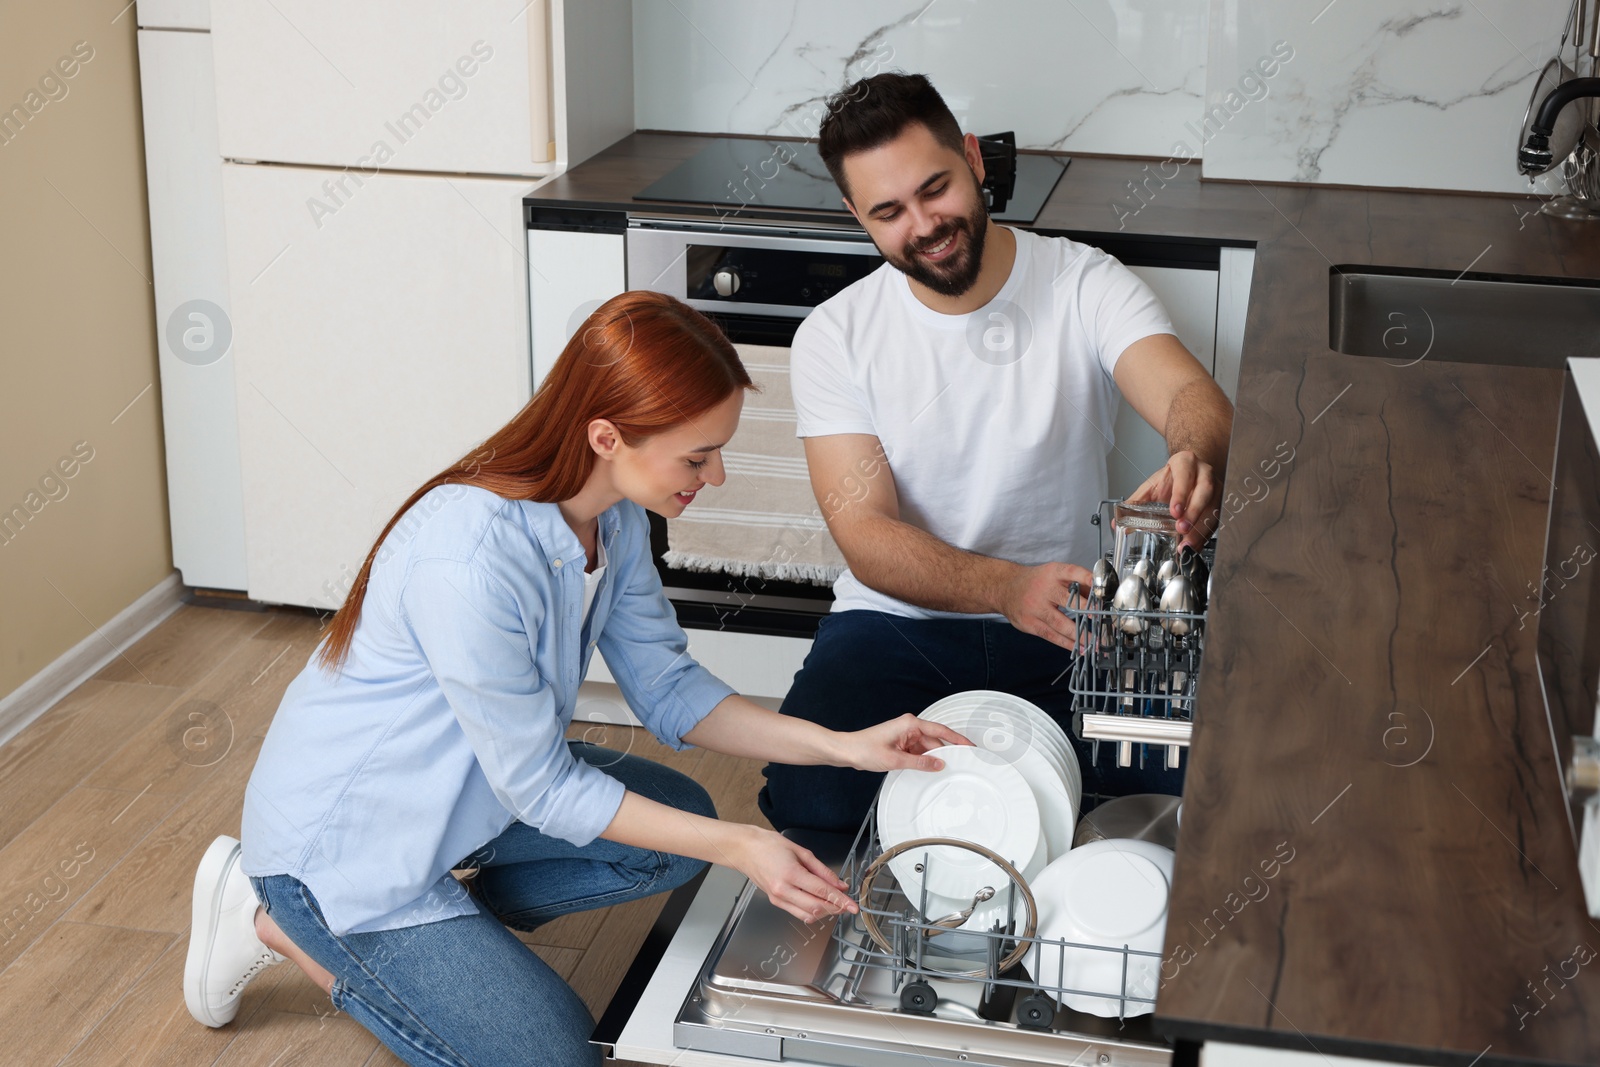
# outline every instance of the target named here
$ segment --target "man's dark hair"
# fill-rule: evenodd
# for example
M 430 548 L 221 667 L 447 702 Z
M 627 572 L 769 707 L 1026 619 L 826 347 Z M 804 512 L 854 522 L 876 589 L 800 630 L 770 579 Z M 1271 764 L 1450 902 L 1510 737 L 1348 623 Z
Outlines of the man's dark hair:
M 925 75 L 886 72 L 856 81 L 827 100 L 827 114 L 820 125 L 818 140 L 820 156 L 844 196 L 850 197 L 843 170 L 844 156 L 875 148 L 895 139 L 912 123 L 922 123 L 940 144 L 958 152 L 962 150 L 962 134 L 959 124 L 932 83 Z

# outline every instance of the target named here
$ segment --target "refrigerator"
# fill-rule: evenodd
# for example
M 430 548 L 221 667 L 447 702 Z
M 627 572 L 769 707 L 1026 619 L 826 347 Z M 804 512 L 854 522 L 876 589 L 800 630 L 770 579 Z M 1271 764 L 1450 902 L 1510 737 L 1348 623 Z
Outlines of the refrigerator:
M 183 571 L 187 583 L 242 590 L 255 600 L 330 610 L 339 606 L 375 537 L 416 486 L 479 443 L 527 402 L 533 388 L 528 321 L 529 277 L 558 267 L 528 262 L 521 199 L 527 192 L 634 129 L 630 0 L 368 0 L 332 5 L 303 0 L 214 0 L 209 4 L 154 4 L 204 14 L 205 32 L 171 31 L 203 42 L 175 42 L 210 68 L 211 88 L 191 75 L 188 107 L 213 110 L 215 206 L 196 200 L 188 223 L 212 242 L 215 330 L 229 335 L 217 372 L 204 399 L 180 409 L 169 429 L 169 452 L 188 465 L 230 437 L 236 461 L 212 456 L 182 511 L 174 494 L 174 536 L 208 544 L 235 564 L 212 581 Z M 236 526 L 218 520 L 225 505 L 238 513 Z

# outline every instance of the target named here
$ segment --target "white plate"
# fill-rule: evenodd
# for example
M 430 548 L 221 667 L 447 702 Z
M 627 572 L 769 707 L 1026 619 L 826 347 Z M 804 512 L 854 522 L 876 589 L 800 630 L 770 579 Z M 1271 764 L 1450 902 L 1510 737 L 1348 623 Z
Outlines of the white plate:
M 1061 772 L 1059 762 L 1015 728 L 1015 720 L 986 715 L 968 719 L 969 712 L 951 712 L 944 724 L 964 734 L 979 747 L 996 754 L 1016 768 L 1028 783 L 1036 799 L 1047 847 L 1045 862 L 1064 854 L 1071 846 L 1076 829 L 1077 808 L 1069 792 L 1069 781 Z
M 1037 747 L 1041 747 L 1060 761 L 1075 811 L 1081 807 L 1082 776 L 1076 753 L 1064 730 L 1038 706 L 1020 697 L 998 691 L 975 690 L 954 694 L 931 705 L 921 713 L 921 717 L 948 724 L 946 715 L 977 711 L 988 717 L 990 721 L 999 721 L 1008 717 L 1018 722 L 1020 731 Z
M 979 748 L 949 745 L 931 753 L 946 763 L 942 771 L 898 770 L 889 773 L 879 794 L 877 813 L 879 835 L 885 850 L 912 838 L 947 837 L 977 843 L 1021 869 L 1032 862 L 1042 833 L 1038 807 L 1031 788 L 1020 772 L 1001 757 Z M 902 854 L 889 862 L 906 895 L 914 901 L 925 882 L 930 892 L 967 901 L 984 885 L 999 886 L 1007 877 L 999 867 L 975 852 L 954 846 L 935 846 Z M 927 858 L 928 870 L 917 871 Z
M 996 738 L 984 739 L 981 735 L 1012 728 L 1027 746 L 1040 750 L 1056 764 L 1076 812 L 1082 805 L 1082 775 L 1075 751 L 1063 730 L 1038 707 L 1023 699 L 995 691 L 972 691 L 953 695 L 923 710 L 921 717 L 950 726 L 982 747 L 1004 752 L 1017 746 L 1018 742 Z
M 922 718 L 943 723 L 982 747 L 991 747 L 952 722 L 958 717 L 972 730 L 974 714 L 984 728 L 1012 722 L 1030 746 L 1042 750 L 1058 764 L 1075 812 L 1083 806 L 1083 769 L 1078 766 L 1078 757 L 1066 733 L 1044 710 L 1021 697 L 988 689 L 972 689 L 966 693 L 955 693 L 923 709 Z
M 1173 851 L 1146 841 L 1118 839 L 1096 841 L 1080 846 L 1049 865 L 1031 884 L 1040 911 L 1039 936 L 1048 941 L 1064 941 L 1103 948 L 1085 948 L 1043 945 L 1025 955 L 1023 963 L 1035 980 L 1046 987 L 1060 986 L 1087 992 L 1062 998 L 1067 1007 L 1103 1017 L 1133 1016 L 1151 1013 L 1157 991 L 1173 864 Z M 1157 956 L 1127 955 L 1127 994 L 1148 1000 L 1122 1000 L 1123 946 Z

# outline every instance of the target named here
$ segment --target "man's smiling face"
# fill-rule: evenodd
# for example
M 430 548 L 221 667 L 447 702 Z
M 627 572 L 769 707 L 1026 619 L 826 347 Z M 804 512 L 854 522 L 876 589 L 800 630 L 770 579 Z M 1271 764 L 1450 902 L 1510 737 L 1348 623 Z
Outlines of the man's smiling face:
M 975 138 L 968 134 L 961 152 L 942 145 L 922 122 L 912 122 L 894 139 L 879 146 L 845 156 L 842 167 L 848 188 L 846 203 L 890 264 L 941 296 L 960 297 L 973 287 L 979 275 L 989 219 L 981 188 L 982 162 Z

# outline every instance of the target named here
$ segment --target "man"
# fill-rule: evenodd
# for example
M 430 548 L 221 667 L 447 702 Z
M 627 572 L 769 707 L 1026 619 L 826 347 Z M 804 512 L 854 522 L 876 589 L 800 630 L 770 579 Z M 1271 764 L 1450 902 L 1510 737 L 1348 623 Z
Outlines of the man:
M 1171 459 L 1132 498 L 1170 501 L 1181 534 L 1198 546 L 1213 528 L 1233 414 L 1224 393 L 1174 335 L 1165 312 L 1143 281 L 1094 247 L 999 226 L 987 216 L 980 151 L 924 76 L 887 73 L 859 81 L 832 99 L 819 134 L 820 152 L 851 211 L 888 263 L 817 308 L 799 328 L 790 351 L 794 397 L 813 488 L 849 568 L 834 585 L 836 602 L 780 710 L 834 728 L 859 729 L 968 689 L 1000 689 L 1038 703 L 1072 733 L 1067 686 L 1074 632 L 1063 611 L 1073 581 L 1088 587 L 1097 541 L 1088 519 L 1107 492 L 1106 461 L 1118 392 L 1166 439 Z M 759 800 L 773 826 L 854 832 L 869 807 L 882 775 L 773 765 Z M 1144 768 L 1116 769 L 1111 745 L 1091 767 L 1088 744 L 1074 735 L 1088 793 L 1179 792 L 1181 773 L 1164 771 L 1158 755 Z

